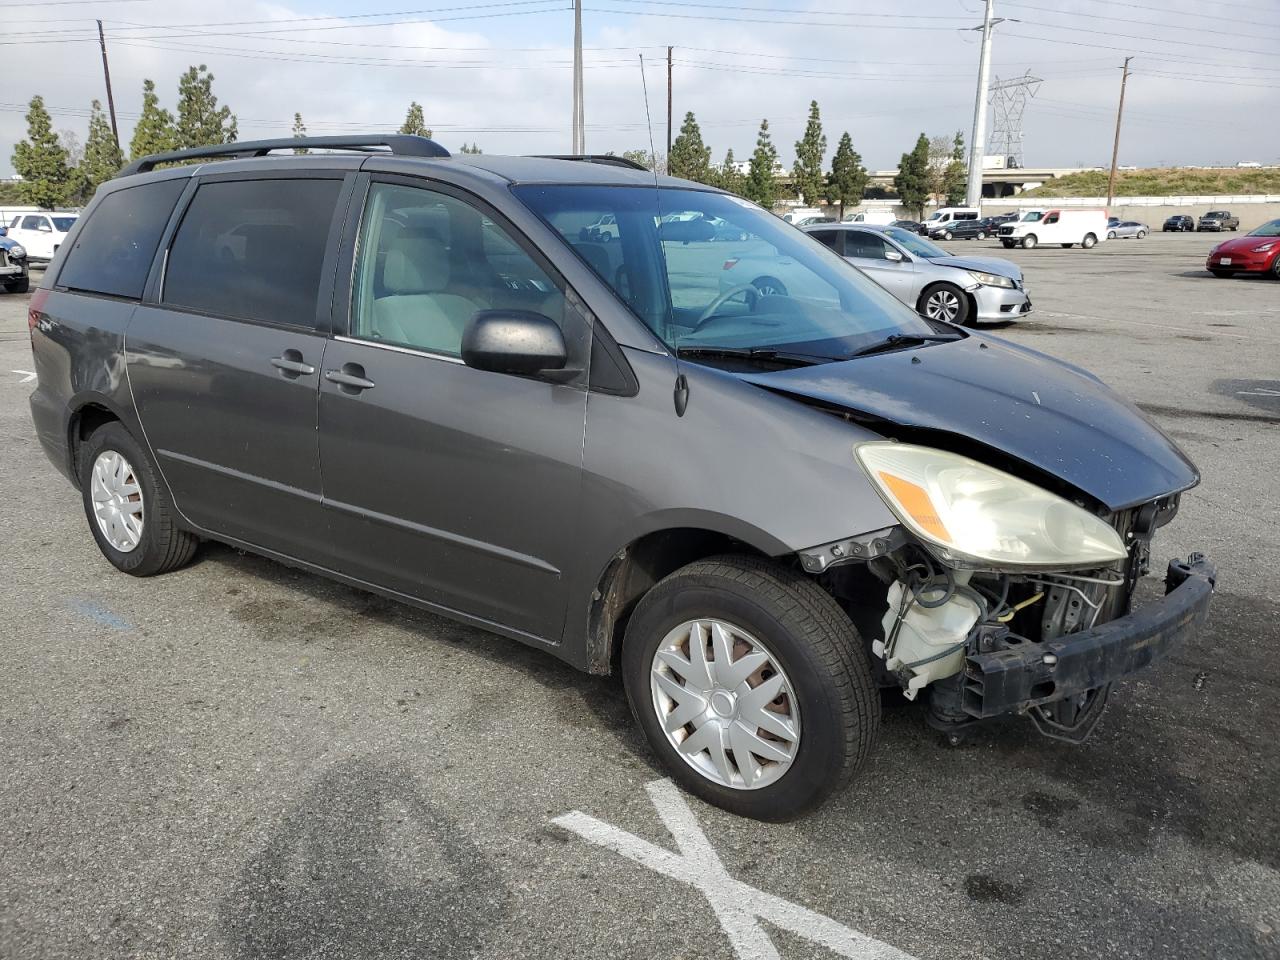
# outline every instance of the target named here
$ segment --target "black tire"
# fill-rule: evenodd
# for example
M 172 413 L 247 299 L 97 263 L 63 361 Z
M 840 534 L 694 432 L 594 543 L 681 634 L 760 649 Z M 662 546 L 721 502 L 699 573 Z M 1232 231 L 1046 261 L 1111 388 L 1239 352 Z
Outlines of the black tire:
M 980 241 L 986 239 L 986 233 L 983 231 L 978 231 L 975 236 L 975 239 Z
M 1216 278 L 1229 278 L 1233 276 L 1233 271 L 1227 270 L 1210 268 L 1209 272 Z
M 1090 249 L 1097 244 L 1097 238 L 1094 234 L 1090 233 L 1085 235 L 1081 243 L 1081 247 L 1084 249 Z
M 1136 239 L 1143 239 L 1147 235 L 1147 231 L 1143 230 L 1139 230 L 1136 234 Z
M 666 770 L 688 791 L 735 814 L 767 821 L 788 821 L 817 806 L 832 793 L 846 787 L 872 751 L 880 721 L 880 700 L 872 681 L 867 649 L 850 621 L 831 596 L 802 574 L 759 558 L 724 556 L 694 562 L 667 577 L 645 595 L 628 623 L 622 655 L 623 678 L 632 711 Z M 790 769 L 777 780 L 757 789 L 736 788 L 714 782 L 695 770 L 669 742 L 653 704 L 649 677 L 660 642 L 677 626 L 697 618 L 717 618 L 746 630 L 763 642 L 792 683 L 801 720 L 799 746 Z
M 1107 240 L 1112 240 L 1116 239 L 1116 233 L 1113 231 L 1109 231 L 1107 235 Z
M 119 422 L 110 422 L 95 430 L 78 451 L 78 463 L 83 505 L 90 530 L 104 556 L 118 569 L 133 576 L 144 577 L 172 571 L 187 564 L 195 554 L 199 540 L 192 534 L 177 527 L 174 508 L 147 452 Z M 139 488 L 144 510 L 142 534 L 137 546 L 128 551 L 120 551 L 107 540 L 100 528 L 93 508 L 91 487 L 92 471 L 97 458 L 106 451 L 116 451 L 133 467 L 133 476 Z
M 752 282 L 752 286 L 754 286 L 761 296 L 775 296 L 788 297 L 789 293 L 785 285 L 777 278 L 769 275 L 765 275 L 755 278 Z
M 950 241 L 954 239 L 953 235 L 951 231 L 943 231 L 943 239 Z
M 1007 240 L 1003 240 L 1002 245 L 1007 249 L 1012 249 L 1015 245 L 1014 241 Z
M 930 299 L 935 293 L 944 291 L 953 294 L 958 301 L 957 313 L 953 318 L 949 319 L 944 316 L 933 317 L 962 327 L 968 323 L 972 310 L 970 299 L 960 287 L 944 282 L 938 282 L 930 285 L 923 290 L 917 304 L 917 311 L 923 316 L 929 317 L 927 310 Z
M 1027 234 L 1022 239 L 1021 244 L 1024 249 L 1031 249 L 1035 248 L 1038 242 L 1038 239 L 1035 234 Z
M 11 282 L 5 284 L 5 290 L 10 293 L 23 294 L 28 293 L 30 288 L 30 277 L 24 277 L 19 280 Z
M 1277 255 L 1273 260 L 1269 273 L 1272 279 L 1280 281 L 1280 255 Z

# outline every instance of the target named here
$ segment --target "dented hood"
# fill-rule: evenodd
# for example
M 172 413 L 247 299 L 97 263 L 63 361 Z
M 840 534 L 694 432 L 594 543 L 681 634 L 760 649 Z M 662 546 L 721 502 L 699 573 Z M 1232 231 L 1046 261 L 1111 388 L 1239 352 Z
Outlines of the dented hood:
M 992 449 L 1053 476 L 1116 511 L 1196 485 L 1199 473 L 1175 443 L 1133 406 L 1084 370 L 994 337 L 973 334 L 962 340 L 827 364 L 739 376 L 763 387 L 901 426 L 952 435 L 954 447 L 974 456 L 973 444 Z

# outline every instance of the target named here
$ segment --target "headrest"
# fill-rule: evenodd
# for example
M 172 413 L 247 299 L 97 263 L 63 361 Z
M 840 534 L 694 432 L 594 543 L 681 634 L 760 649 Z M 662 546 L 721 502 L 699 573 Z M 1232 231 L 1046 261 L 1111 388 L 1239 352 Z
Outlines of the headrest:
M 427 237 L 401 237 L 391 242 L 388 247 L 383 267 L 383 288 L 390 294 L 416 294 L 441 291 L 448 285 L 450 273 L 448 251 L 441 241 Z
M 589 242 L 573 243 L 574 248 L 599 276 L 607 281 L 611 276 L 610 262 L 608 255 L 601 244 Z

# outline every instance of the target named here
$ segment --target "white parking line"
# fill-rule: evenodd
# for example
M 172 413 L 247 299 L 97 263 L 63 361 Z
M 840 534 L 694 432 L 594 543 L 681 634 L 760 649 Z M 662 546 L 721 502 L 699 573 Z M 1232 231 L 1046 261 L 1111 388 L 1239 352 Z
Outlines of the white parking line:
M 829 949 L 840 956 L 862 960 L 915 960 L 911 955 L 821 915 L 730 877 L 677 787 L 667 779 L 646 784 L 649 797 L 680 851 L 679 855 L 577 810 L 554 819 L 552 823 L 648 868 L 698 889 L 706 898 L 740 960 L 780 960 L 777 950 L 758 920 L 762 920 Z
M 34 381 L 36 378 L 36 373 L 31 371 L 19 370 L 12 370 L 9 372 L 22 376 L 18 383 L 26 383 Z

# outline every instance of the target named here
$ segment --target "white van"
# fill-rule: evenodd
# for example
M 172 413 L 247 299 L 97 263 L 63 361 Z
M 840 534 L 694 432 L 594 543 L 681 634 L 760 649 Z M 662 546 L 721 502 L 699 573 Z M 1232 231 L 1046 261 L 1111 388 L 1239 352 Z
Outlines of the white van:
M 939 235 L 945 231 L 947 227 L 958 221 L 970 221 L 979 219 L 981 215 L 979 208 L 961 207 L 943 207 L 932 213 L 921 225 L 921 233 L 930 236 Z
M 1058 243 L 1061 247 L 1068 248 L 1078 244 L 1087 250 L 1107 237 L 1108 213 L 1103 209 L 1049 209 L 1044 211 L 1027 211 L 1020 220 L 1001 225 L 998 237 L 1007 249 L 1019 245 L 1028 250 L 1040 244 Z
M 886 207 L 870 207 L 863 210 L 847 214 L 842 222 L 850 222 L 883 225 L 890 225 L 898 219 L 892 208 Z

